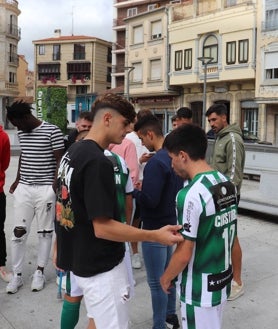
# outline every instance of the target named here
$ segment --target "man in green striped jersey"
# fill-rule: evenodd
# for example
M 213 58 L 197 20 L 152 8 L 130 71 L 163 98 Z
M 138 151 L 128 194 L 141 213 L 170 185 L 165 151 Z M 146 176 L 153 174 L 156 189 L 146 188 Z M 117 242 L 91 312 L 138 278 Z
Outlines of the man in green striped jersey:
M 234 186 L 224 175 L 210 167 L 205 160 L 207 141 L 205 133 L 200 127 L 189 124 L 178 128 L 169 134 L 165 140 L 165 146 L 172 160 L 172 165 L 176 173 L 184 179 L 188 179 L 188 183 L 176 196 L 178 220 L 183 227 L 180 231 L 184 239 L 177 247 L 166 270 L 161 278 L 162 289 L 167 293 L 175 278 L 179 275 L 181 308 L 183 329 L 221 329 L 223 308 L 230 293 L 232 276 L 231 251 L 237 232 L 237 214 L 236 191 Z

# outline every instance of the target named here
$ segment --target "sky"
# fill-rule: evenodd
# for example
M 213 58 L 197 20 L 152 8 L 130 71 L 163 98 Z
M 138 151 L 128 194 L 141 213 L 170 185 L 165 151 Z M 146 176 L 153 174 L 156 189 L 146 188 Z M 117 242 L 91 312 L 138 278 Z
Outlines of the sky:
M 33 70 L 34 47 L 31 41 L 53 37 L 55 29 L 61 29 L 61 36 L 76 35 L 85 35 L 100 38 L 108 41 L 112 41 L 113 0 L 27 0 L 18 0 L 18 6 L 21 12 L 18 18 L 18 24 L 21 29 L 21 39 L 18 45 L 18 54 L 24 55 L 28 63 L 29 70 Z

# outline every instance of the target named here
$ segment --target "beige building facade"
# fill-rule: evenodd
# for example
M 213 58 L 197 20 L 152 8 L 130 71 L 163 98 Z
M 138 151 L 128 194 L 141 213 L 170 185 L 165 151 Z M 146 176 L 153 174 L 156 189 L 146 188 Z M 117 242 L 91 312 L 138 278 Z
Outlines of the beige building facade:
M 170 85 L 182 88 L 181 104 L 192 108 L 194 121 L 200 124 L 205 123 L 207 132 L 209 128 L 204 115 L 205 111 L 214 103 L 225 103 L 228 109 L 230 122 L 237 122 L 249 134 L 258 135 L 258 120 L 253 118 L 253 113 L 257 111 L 258 105 L 255 101 L 256 44 L 256 5 L 249 1 L 239 0 L 235 1 L 221 0 L 203 0 L 175 6 L 170 8 L 169 21 L 169 43 L 171 60 L 169 73 Z M 204 88 L 206 88 L 206 99 L 204 99 Z M 252 121 L 256 120 L 256 126 Z
M 105 91 L 111 88 L 111 43 L 107 41 L 98 38 L 87 36 L 61 36 L 61 30 L 54 30 L 54 36 L 49 38 L 33 41 L 34 47 L 34 55 L 35 87 L 35 91 L 38 86 L 62 86 L 67 88 L 68 104 L 68 119 L 70 127 L 75 120 L 77 115 L 76 111 L 81 110 L 76 108 L 76 97 Z
M 19 93 L 17 98 L 25 100 L 27 102 L 32 104 L 34 101 L 34 72 L 29 70 L 28 67 L 28 63 L 26 60 L 24 55 L 18 55 L 18 62 L 17 75 L 18 87 Z
M 164 125 L 164 131 L 171 129 L 171 117 L 179 105 L 180 95 L 180 89 L 169 86 L 169 81 L 168 74 L 170 62 L 170 56 L 168 44 L 168 7 L 159 7 L 151 11 L 147 11 L 125 20 L 126 24 L 126 43 L 127 47 L 126 56 L 126 66 L 128 69 L 126 74 L 125 93 L 130 95 L 131 100 L 135 106 L 136 110 L 143 109 L 150 109 L 159 117 Z
M 259 105 L 258 113 L 260 126 L 259 124 L 260 138 L 268 141 L 278 146 L 278 1 L 274 0 L 262 0 L 258 2 L 257 22 L 258 33 L 257 44 L 257 60 L 256 83 L 256 93 L 255 91 L 256 100 Z
M 20 29 L 18 26 L 18 18 L 20 11 L 18 8 L 18 1 L 14 0 L 0 0 L 0 74 L 0 124 L 6 126 L 8 125 L 5 112 L 6 106 L 12 103 L 14 99 L 18 94 L 17 72 L 18 62 L 17 48 L 20 37 Z

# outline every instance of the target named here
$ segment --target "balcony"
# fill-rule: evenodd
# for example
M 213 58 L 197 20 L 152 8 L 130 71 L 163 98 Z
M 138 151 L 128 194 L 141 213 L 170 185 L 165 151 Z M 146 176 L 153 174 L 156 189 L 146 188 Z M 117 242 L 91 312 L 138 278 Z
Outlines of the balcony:
M 8 26 L 7 35 L 11 37 L 16 38 L 18 40 L 22 39 L 21 38 L 21 30 L 17 25 L 13 24 L 8 24 Z
M 8 57 L 9 63 L 10 64 L 12 64 L 16 66 L 18 65 L 18 55 L 15 53 L 9 53 Z

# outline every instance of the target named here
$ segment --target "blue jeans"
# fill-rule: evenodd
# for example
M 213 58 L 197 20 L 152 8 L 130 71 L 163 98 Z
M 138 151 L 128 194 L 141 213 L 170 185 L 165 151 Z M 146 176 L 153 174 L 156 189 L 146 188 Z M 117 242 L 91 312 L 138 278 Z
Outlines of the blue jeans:
M 142 249 L 147 276 L 147 280 L 150 288 L 152 301 L 153 317 L 153 329 L 165 329 L 165 324 L 166 316 L 172 314 L 176 314 L 176 289 L 171 287 L 170 294 L 165 294 L 161 287 L 160 282 L 160 278 L 164 272 L 168 264 L 172 254 L 172 247 L 163 245 L 158 243 L 148 242 L 142 242 Z

